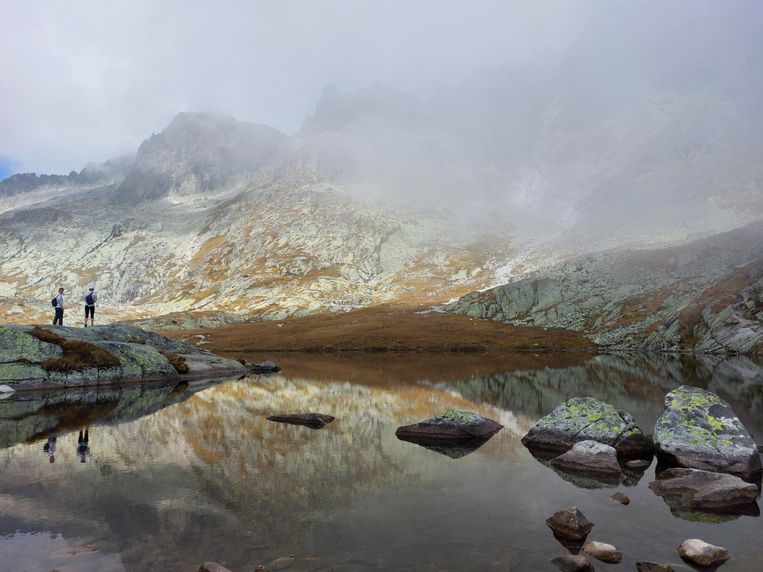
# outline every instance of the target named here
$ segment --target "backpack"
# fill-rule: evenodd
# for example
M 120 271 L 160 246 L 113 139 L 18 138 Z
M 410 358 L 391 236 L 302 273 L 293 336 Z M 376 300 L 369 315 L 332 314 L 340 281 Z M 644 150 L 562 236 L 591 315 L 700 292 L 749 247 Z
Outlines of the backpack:
M 85 299 L 87 305 L 89 306 L 93 306 L 94 304 L 93 295 L 92 293 L 88 293 Z
M 55 296 L 51 301 L 51 303 L 53 307 L 57 307 L 57 299 Z

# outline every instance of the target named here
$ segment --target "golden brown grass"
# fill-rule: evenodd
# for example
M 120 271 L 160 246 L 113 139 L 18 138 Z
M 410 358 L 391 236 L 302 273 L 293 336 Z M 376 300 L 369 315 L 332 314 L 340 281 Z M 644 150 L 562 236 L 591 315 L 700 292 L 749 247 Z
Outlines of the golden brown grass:
M 44 342 L 55 344 L 62 348 L 64 354 L 60 357 L 47 359 L 40 363 L 41 367 L 47 371 L 56 371 L 63 372 L 80 371 L 87 368 L 105 368 L 118 367 L 122 364 L 115 355 L 89 342 L 78 340 L 70 340 L 46 329 L 36 326 L 28 333 Z
M 461 351 L 481 352 L 486 351 L 527 351 L 592 350 L 596 345 L 581 333 L 568 330 L 513 326 L 493 321 L 473 319 L 463 316 L 438 313 L 418 314 L 414 308 L 387 305 L 361 309 L 339 314 L 323 314 L 271 322 L 254 322 L 229 325 L 222 328 L 211 328 L 164 332 L 168 336 L 192 342 L 198 341 L 197 335 L 203 334 L 206 340 L 205 349 L 218 352 L 265 351 L 297 351 L 320 352 L 343 351 L 432 351 L 440 352 Z

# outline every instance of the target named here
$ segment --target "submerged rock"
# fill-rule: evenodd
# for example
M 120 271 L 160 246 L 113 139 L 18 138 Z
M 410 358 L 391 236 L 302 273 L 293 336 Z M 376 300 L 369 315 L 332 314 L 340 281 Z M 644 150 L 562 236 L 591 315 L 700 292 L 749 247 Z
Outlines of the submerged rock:
M 569 471 L 589 473 L 601 473 L 613 475 L 620 475 L 621 469 L 617 459 L 617 452 L 614 447 L 590 440 L 586 440 L 577 443 L 565 453 L 551 460 L 550 465 Z
M 207 562 L 202 564 L 198 570 L 198 572 L 231 572 L 229 569 L 215 562 Z
M 662 472 L 649 486 L 654 493 L 664 498 L 672 508 L 702 510 L 721 513 L 746 514 L 755 509 L 758 490 L 756 485 L 749 483 L 734 475 L 711 472 L 687 468 L 674 468 Z
M 636 566 L 637 572 L 674 572 L 674 568 L 670 564 L 657 563 L 649 561 L 637 561 Z
M 682 386 L 665 396 L 665 409 L 655 425 L 654 436 L 657 454 L 664 460 L 672 464 L 699 469 L 732 473 L 747 479 L 753 478 L 761 472 L 761 463 L 757 448 L 749 433 L 727 403 L 715 394 L 699 388 L 688 386 Z
M 471 411 L 463 411 L 451 410 L 440 416 L 434 417 L 415 424 L 398 427 L 395 434 L 399 439 L 416 442 L 420 440 L 447 442 L 467 441 L 473 439 L 488 439 L 504 427 L 500 424 Z
M 617 492 L 610 496 L 610 500 L 611 499 L 623 505 L 627 505 L 631 502 L 629 497 L 621 492 Z
M 566 539 L 577 540 L 584 539 L 588 534 L 593 526 L 581 511 L 576 507 L 569 507 L 555 513 L 546 520 L 546 524 L 553 530 L 555 535 Z
M 601 561 L 611 563 L 619 563 L 622 559 L 622 553 L 614 546 L 606 543 L 595 541 L 586 544 L 583 550 L 588 554 Z
M 335 417 L 325 414 L 309 412 L 311 413 L 284 414 L 271 416 L 267 417 L 268 420 L 276 422 L 306 426 L 313 429 L 319 429 L 334 421 Z
M 628 469 L 639 472 L 643 472 L 651 465 L 652 461 L 644 459 L 633 459 L 625 462 L 625 467 Z
M 576 397 L 565 402 L 537 422 L 523 438 L 522 443 L 529 448 L 534 448 L 565 451 L 580 441 L 592 440 L 615 448 L 619 454 L 630 456 L 638 456 L 652 451 L 652 440 L 641 431 L 630 414 L 618 411 L 612 405 L 590 397 Z
M 686 539 L 678 547 L 678 552 L 682 558 L 696 565 L 707 567 L 716 567 L 724 563 L 730 558 L 728 551 L 724 548 L 707 543 L 699 539 Z
M 564 572 L 592 572 L 595 570 L 592 564 L 586 557 L 579 555 L 563 555 L 555 558 L 551 560 L 551 563 Z

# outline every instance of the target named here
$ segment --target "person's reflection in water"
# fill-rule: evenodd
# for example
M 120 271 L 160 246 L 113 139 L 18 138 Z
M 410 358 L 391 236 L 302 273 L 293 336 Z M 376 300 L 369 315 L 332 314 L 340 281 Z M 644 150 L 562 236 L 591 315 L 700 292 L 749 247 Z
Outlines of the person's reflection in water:
M 50 463 L 55 463 L 55 458 L 56 442 L 57 438 L 54 436 L 48 438 L 47 442 L 43 445 L 43 451 L 48 454 Z
M 90 454 L 89 443 L 89 438 L 88 429 L 86 428 L 83 436 L 83 432 L 84 431 L 80 430 L 78 438 L 77 454 L 78 454 L 81 463 L 86 463 L 86 456 Z

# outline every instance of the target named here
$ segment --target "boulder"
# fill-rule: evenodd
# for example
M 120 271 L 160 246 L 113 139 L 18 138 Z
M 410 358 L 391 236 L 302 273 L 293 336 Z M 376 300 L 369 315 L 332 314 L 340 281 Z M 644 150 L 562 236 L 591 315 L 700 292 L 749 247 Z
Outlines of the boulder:
M 732 475 L 687 468 L 673 468 L 660 473 L 655 480 L 649 486 L 654 493 L 664 498 L 673 507 L 684 509 L 692 509 L 723 513 L 728 512 L 733 513 L 741 509 L 755 505 L 758 494 L 758 489 L 756 485 L 746 482 L 739 477 Z
M 688 386 L 682 386 L 665 396 L 665 409 L 655 425 L 654 436 L 656 450 L 661 459 L 671 464 L 705 470 L 731 473 L 750 480 L 761 472 L 761 463 L 757 448 L 749 433 L 727 403 L 715 394 L 699 388 Z
M 473 439 L 486 440 L 504 427 L 500 424 L 471 411 L 463 411 L 451 410 L 440 416 L 435 417 L 410 425 L 398 427 L 395 434 L 401 440 L 417 442 L 421 440 L 444 442 L 453 441 L 468 441 Z
M 593 526 L 584 515 L 577 507 L 569 507 L 555 513 L 546 520 L 546 524 L 553 530 L 555 535 L 562 538 L 574 540 L 584 539 L 588 534 Z
M 652 452 L 652 440 L 641 431 L 630 414 L 616 410 L 614 406 L 591 397 L 576 397 L 565 402 L 537 422 L 523 438 L 522 443 L 529 448 L 565 451 L 571 448 L 577 442 L 590 440 L 614 447 L 620 455 L 637 456 Z
M 283 423 L 306 426 L 313 429 L 319 429 L 334 421 L 335 417 L 325 414 L 309 412 L 311 413 L 282 414 L 267 417 L 268 420 L 276 422 Z
M 678 547 L 678 552 L 681 557 L 690 562 L 697 565 L 707 567 L 716 567 L 724 563 L 730 558 L 728 551 L 724 548 L 707 543 L 699 539 L 686 539 Z
M 636 568 L 638 572 L 674 572 L 674 568 L 668 564 L 657 563 L 649 561 L 636 561 Z
M 617 452 L 614 447 L 591 440 L 578 442 L 566 452 L 550 461 L 551 465 L 567 471 L 590 473 L 599 473 L 619 475 L 621 470 L 617 460 Z
M 554 558 L 550 562 L 564 572 L 593 572 L 595 569 L 589 560 L 585 557 L 581 555 L 565 555 Z
M 586 544 L 583 550 L 588 554 L 601 561 L 611 563 L 619 563 L 622 559 L 622 553 L 614 546 L 606 543 L 595 541 L 593 541 Z
M 641 472 L 645 471 L 651 464 L 652 460 L 640 459 L 633 459 L 625 462 L 625 467 L 630 470 L 634 471 Z
M 610 500 L 611 499 L 623 505 L 627 505 L 631 502 L 629 497 L 621 492 L 617 492 L 610 496 Z

